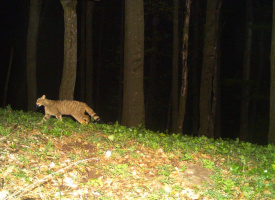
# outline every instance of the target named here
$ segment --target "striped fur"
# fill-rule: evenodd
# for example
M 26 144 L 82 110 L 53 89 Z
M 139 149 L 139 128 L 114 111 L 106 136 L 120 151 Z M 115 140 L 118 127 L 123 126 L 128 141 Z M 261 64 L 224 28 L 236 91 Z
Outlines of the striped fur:
M 44 121 L 48 120 L 51 116 L 55 116 L 58 119 L 62 121 L 62 115 L 70 115 L 76 119 L 79 123 L 87 123 L 87 125 L 90 121 L 90 117 L 84 113 L 86 112 L 97 122 L 101 121 L 99 117 L 86 103 L 77 101 L 69 100 L 52 100 L 46 99 L 45 95 L 41 96 L 43 97 L 37 99 L 36 105 L 39 106 L 44 106 L 45 110 L 45 115 L 43 119 Z

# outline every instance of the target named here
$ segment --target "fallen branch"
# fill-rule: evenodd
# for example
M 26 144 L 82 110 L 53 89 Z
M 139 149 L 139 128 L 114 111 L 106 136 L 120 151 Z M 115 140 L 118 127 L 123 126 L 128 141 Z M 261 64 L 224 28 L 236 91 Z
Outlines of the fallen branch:
M 38 183 L 42 183 L 46 181 L 47 179 L 55 174 L 59 173 L 65 170 L 66 170 L 66 169 L 78 164 L 79 163 L 81 163 L 92 160 L 99 160 L 96 158 L 87 158 L 89 159 L 80 160 L 76 162 L 71 164 L 72 165 L 66 166 L 67 167 L 61 169 L 56 172 L 50 174 L 42 179 L 41 179 L 30 185 L 25 188 L 22 189 L 9 196 L 4 199 L 4 200 L 8 200 L 10 198 L 17 196 L 18 194 L 26 192 L 27 190 L 33 186 L 37 185 Z

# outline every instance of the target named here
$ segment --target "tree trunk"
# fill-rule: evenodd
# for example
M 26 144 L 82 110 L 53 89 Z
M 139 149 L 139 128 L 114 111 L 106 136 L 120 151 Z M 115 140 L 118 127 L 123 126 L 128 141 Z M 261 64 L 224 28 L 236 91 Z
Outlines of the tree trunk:
M 179 109 L 177 123 L 177 131 L 178 133 L 182 133 L 183 131 L 183 123 L 185 118 L 186 106 L 187 93 L 188 83 L 188 62 L 187 64 L 188 58 L 188 48 L 189 32 L 190 12 L 190 8 L 191 0 L 186 0 L 186 12 L 184 24 L 183 33 L 183 39 L 182 58 L 182 74 L 180 98 L 179 105 Z
M 80 56 L 79 60 L 80 64 L 79 63 L 80 71 L 80 100 L 84 102 L 85 100 L 85 88 L 86 86 L 85 81 L 86 83 L 85 76 L 86 72 L 85 68 L 86 64 L 86 1 L 82 1 L 81 4 L 81 25 L 80 44 L 81 47 L 80 52 Z
M 268 49 L 265 44 L 267 43 L 264 40 L 265 34 L 265 30 L 261 30 L 260 32 L 259 39 L 259 49 L 258 47 L 259 62 L 257 71 L 255 79 L 255 87 L 251 93 L 252 93 L 253 98 L 251 101 L 251 111 L 249 115 L 250 116 L 249 123 L 249 131 L 250 133 L 248 137 L 248 141 L 252 141 L 254 137 L 255 138 L 257 131 L 256 123 L 258 114 L 258 102 L 259 98 L 258 98 L 261 92 L 260 90 L 261 88 L 261 84 L 264 77 L 263 76 L 264 69 L 266 65 L 266 63 L 268 52 L 265 50 Z
M 27 109 L 30 111 L 35 111 L 35 104 L 37 97 L 37 90 L 36 73 L 36 69 L 37 65 L 36 61 L 37 57 L 37 43 L 39 27 L 39 22 L 41 6 L 41 0 L 30 0 L 30 5 L 29 22 L 28 26 L 27 43 L 26 63 L 27 71 L 27 94 L 28 98 L 27 103 Z
M 145 123 L 144 98 L 143 82 L 144 62 L 144 13 L 143 0 L 125 0 L 125 27 L 124 66 L 124 88 L 123 105 L 122 124 L 130 127 Z
M 101 22 L 99 30 L 98 45 L 98 59 L 96 71 L 96 89 L 95 102 L 96 110 L 99 111 L 100 107 L 101 89 L 101 76 L 102 60 L 103 55 L 104 55 L 102 51 L 102 40 L 104 33 L 104 26 L 106 22 L 105 23 L 106 11 L 106 1 L 108 0 L 102 0 L 103 2 L 101 16 Z
M 62 100 L 66 99 L 70 100 L 74 99 L 74 93 L 76 77 L 77 61 L 77 22 L 76 7 L 77 1 L 75 0 L 60 0 L 64 11 L 64 55 L 63 72 L 62 77 L 59 94 L 59 99 Z
M 123 76 L 124 68 L 123 70 L 124 64 L 124 15 L 125 5 L 125 1 L 122 1 L 121 7 L 120 28 L 120 59 L 119 72 L 118 89 L 119 87 L 118 102 L 118 116 L 117 118 L 120 123 L 121 123 L 122 117 L 122 111 L 123 93 Z
M 220 68 L 221 62 L 221 49 L 220 45 L 221 33 L 220 29 L 219 29 L 217 37 L 217 65 L 215 73 L 215 77 L 214 81 L 215 85 L 214 84 L 215 92 L 215 109 L 212 111 L 215 112 L 215 119 L 214 134 L 215 138 L 220 138 L 221 136 L 221 121 L 222 123 L 221 114 L 221 66 Z
M 270 120 L 268 138 L 268 142 L 271 144 L 275 144 L 275 1 L 273 1 L 273 13 L 272 32 L 271 46 L 270 65 L 271 70 L 270 83 Z
M 9 62 L 9 66 L 8 67 L 6 80 L 5 85 L 4 91 L 3 102 L 3 107 L 7 106 L 6 105 L 7 99 L 7 95 L 9 82 L 11 69 L 13 60 L 14 51 L 14 47 L 12 47 L 11 50 L 10 58 Z
M 87 1 L 86 10 L 86 103 L 90 106 L 94 107 L 93 96 L 93 71 L 94 67 L 93 62 L 93 25 L 92 27 L 93 19 L 94 1 Z
M 194 29 L 193 34 L 193 40 L 192 51 L 193 49 L 192 56 L 192 64 L 191 69 L 192 77 L 191 81 L 192 87 L 192 128 L 194 133 L 197 133 L 199 130 L 199 93 L 200 90 L 199 83 L 200 85 L 199 72 L 201 64 L 200 59 L 200 45 L 199 47 L 200 41 L 200 16 L 201 10 L 200 5 L 200 1 L 195 1 L 194 4 L 195 4 L 194 13 L 194 20 L 193 25 Z
M 244 60 L 242 76 L 243 80 L 242 95 L 241 107 L 240 126 L 240 139 L 246 141 L 247 141 L 249 128 L 248 126 L 249 118 L 249 114 L 250 94 L 250 90 L 249 86 L 250 74 L 251 56 L 252 46 L 252 31 L 253 11 L 253 0 L 247 0 L 247 11 L 246 16 L 247 14 L 246 40 L 244 56 Z
M 152 9 L 152 25 L 151 44 L 151 50 L 152 48 L 150 59 L 150 63 L 149 76 L 147 92 L 146 99 L 146 105 L 145 103 L 146 109 L 146 123 L 151 124 L 153 124 L 154 120 L 154 110 L 156 103 L 157 103 L 155 98 L 156 82 L 156 68 L 157 64 L 158 44 L 157 32 L 158 14 L 158 4 L 157 0 L 152 0 L 152 5 L 151 3 Z
M 173 132 L 177 132 L 177 127 L 178 109 L 179 108 L 178 101 L 178 79 L 179 73 L 178 75 L 179 61 L 179 33 L 178 28 L 179 28 L 178 24 L 179 4 L 179 0 L 174 0 L 173 21 L 173 48 L 172 67 L 172 95 L 171 93 L 172 101 L 172 124 L 171 131 Z
M 205 135 L 208 137 L 214 137 L 214 122 L 216 110 L 216 93 L 217 63 L 217 44 L 219 21 L 219 16 L 221 4 L 221 0 L 208 0 L 207 3 L 206 17 L 205 32 L 204 46 L 203 59 L 203 65 L 201 78 L 200 97 L 200 126 L 199 135 Z

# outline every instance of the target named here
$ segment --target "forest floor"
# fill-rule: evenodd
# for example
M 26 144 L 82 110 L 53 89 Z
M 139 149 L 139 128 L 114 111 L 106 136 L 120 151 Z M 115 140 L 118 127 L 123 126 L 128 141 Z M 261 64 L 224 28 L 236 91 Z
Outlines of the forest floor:
M 47 122 L 41 123 L 43 115 L 39 113 L 26 113 L 9 109 L 0 109 L 0 199 L 110 199 L 243 199 L 275 199 L 274 177 L 275 165 L 275 148 L 271 144 L 265 147 L 237 141 L 228 141 L 208 139 L 204 137 L 199 138 L 175 134 L 169 135 L 162 133 L 155 133 L 143 128 L 131 129 L 118 125 L 100 125 L 96 124 L 82 125 L 67 117 L 61 122 L 54 118 L 50 118 Z

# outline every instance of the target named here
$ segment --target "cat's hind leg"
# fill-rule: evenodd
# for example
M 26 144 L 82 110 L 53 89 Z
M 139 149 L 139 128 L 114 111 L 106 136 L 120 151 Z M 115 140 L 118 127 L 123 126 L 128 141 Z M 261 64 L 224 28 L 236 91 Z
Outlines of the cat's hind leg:
M 82 123 L 88 124 L 89 122 L 89 121 L 86 115 L 84 116 L 74 115 L 76 114 L 73 115 L 72 113 L 72 115 L 79 123 L 84 124 Z

